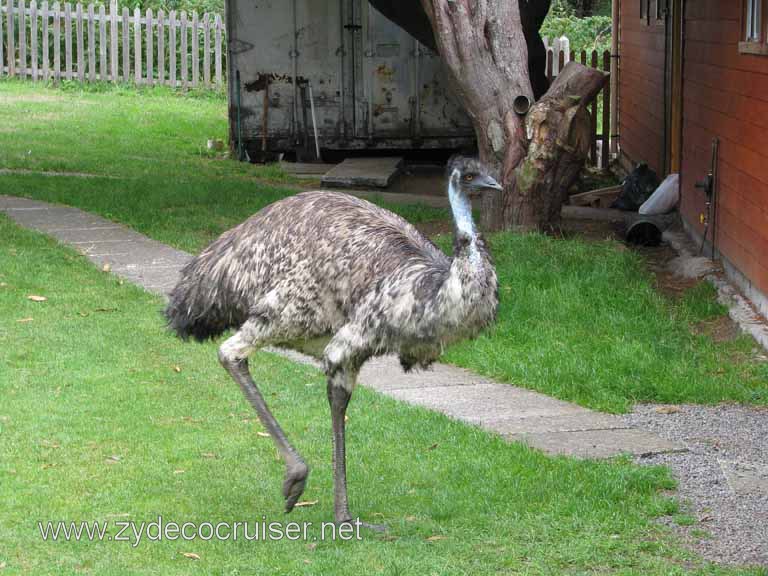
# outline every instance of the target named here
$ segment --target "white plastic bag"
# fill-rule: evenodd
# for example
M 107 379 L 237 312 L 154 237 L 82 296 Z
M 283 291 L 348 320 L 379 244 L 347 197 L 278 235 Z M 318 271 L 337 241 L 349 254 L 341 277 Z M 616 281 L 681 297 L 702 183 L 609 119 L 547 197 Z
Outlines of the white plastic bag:
M 679 174 L 675 173 L 668 175 L 655 191 L 641 206 L 638 211 L 640 215 L 654 215 L 665 214 L 673 210 L 676 206 L 679 200 Z

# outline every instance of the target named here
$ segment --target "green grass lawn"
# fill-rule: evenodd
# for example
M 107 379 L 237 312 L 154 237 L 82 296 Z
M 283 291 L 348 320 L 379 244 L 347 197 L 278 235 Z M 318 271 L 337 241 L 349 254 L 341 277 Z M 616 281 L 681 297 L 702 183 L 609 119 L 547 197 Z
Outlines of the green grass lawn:
M 317 371 L 265 353 L 256 354 L 250 365 L 270 404 L 313 470 L 304 498 L 318 503 L 283 516 L 280 489 L 283 470 L 270 439 L 259 436 L 260 424 L 239 390 L 216 362 L 215 345 L 183 344 L 171 336 L 160 321 L 161 300 L 98 270 L 80 256 L 41 235 L 22 230 L 0 216 L 0 470 L 0 571 L 4 574 L 440 574 L 760 574 L 765 572 L 727 570 L 703 565 L 679 548 L 670 533 L 652 521 L 656 516 L 677 514 L 677 506 L 662 491 L 673 486 L 666 469 L 638 467 L 626 461 L 589 462 L 549 457 L 430 412 L 401 404 L 361 387 L 350 405 L 348 446 L 351 506 L 356 514 L 391 527 L 387 534 L 364 533 L 362 542 L 144 541 L 134 548 L 127 542 L 43 542 L 39 535 L 37 521 L 109 521 L 111 536 L 118 533 L 117 521 L 151 522 L 161 516 L 165 522 L 308 521 L 318 525 L 332 516 L 330 425 L 323 376 Z M 28 295 L 46 296 L 46 302 L 32 302 Z

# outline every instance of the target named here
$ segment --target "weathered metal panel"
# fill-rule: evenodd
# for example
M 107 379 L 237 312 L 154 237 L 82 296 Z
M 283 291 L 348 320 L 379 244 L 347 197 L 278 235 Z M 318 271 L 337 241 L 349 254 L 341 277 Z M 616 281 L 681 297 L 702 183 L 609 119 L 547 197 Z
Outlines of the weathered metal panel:
M 413 38 L 362 0 L 228 0 L 229 78 L 234 79 L 238 70 L 241 79 L 240 98 L 241 138 L 246 144 L 261 142 L 265 104 L 263 90 L 269 80 L 268 138 L 270 147 L 286 150 L 305 142 L 312 143 L 313 133 L 309 103 L 300 87 L 305 82 L 311 82 L 321 147 L 337 149 L 375 148 L 450 147 L 465 144 L 473 138 L 471 123 L 450 92 L 442 64 Z M 237 84 L 230 81 L 230 118 L 236 118 Z M 233 127 L 233 140 L 238 135 Z

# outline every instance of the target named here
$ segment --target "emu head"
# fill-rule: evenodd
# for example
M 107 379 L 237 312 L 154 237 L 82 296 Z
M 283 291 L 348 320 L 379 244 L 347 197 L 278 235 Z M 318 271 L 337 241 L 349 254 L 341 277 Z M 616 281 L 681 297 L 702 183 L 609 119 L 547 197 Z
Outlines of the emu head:
M 447 167 L 447 172 L 450 184 L 455 190 L 468 194 L 491 189 L 498 190 L 502 190 L 502 187 L 490 173 L 487 167 L 476 158 L 458 155 L 454 155 L 449 161 Z
M 448 163 L 448 195 L 455 223 L 456 238 L 461 245 L 462 240 L 470 241 L 476 237 L 476 231 L 472 215 L 472 207 L 470 199 L 470 194 L 491 189 L 502 190 L 501 186 L 490 174 L 488 169 L 478 159 L 456 155 Z

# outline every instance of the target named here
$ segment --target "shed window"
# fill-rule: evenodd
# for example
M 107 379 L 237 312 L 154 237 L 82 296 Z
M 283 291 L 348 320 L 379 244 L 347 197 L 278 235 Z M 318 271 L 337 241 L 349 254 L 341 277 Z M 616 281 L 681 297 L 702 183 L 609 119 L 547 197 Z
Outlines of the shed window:
M 739 44 L 739 52 L 746 54 L 755 54 L 768 55 L 768 45 L 766 42 L 766 17 L 767 13 L 766 6 L 768 0 L 743 0 L 743 39 Z

